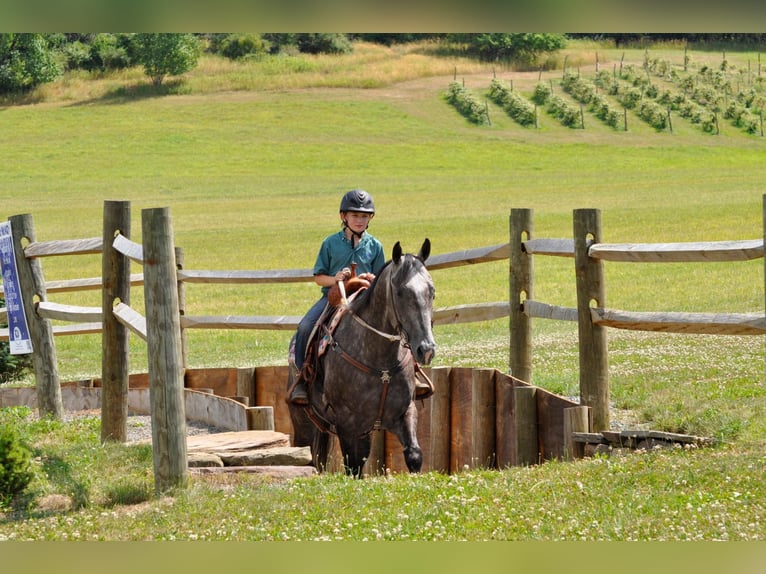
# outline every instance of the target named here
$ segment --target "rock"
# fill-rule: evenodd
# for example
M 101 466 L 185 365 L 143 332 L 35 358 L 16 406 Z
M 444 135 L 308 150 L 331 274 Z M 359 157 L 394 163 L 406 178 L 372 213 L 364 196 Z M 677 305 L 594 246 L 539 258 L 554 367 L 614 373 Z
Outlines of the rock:
M 212 453 L 204 452 L 192 452 L 187 454 L 188 465 L 190 468 L 209 467 L 224 467 L 224 462 L 220 457 Z
M 226 453 L 256 449 L 282 447 L 290 446 L 290 440 L 288 434 L 272 431 L 235 431 L 204 435 L 200 435 L 187 437 L 187 452 L 204 451 L 217 453 L 221 452 Z
M 309 477 L 317 474 L 316 469 L 311 466 L 225 466 L 223 467 L 205 467 L 189 469 L 190 473 L 201 475 L 216 475 L 236 473 L 244 473 L 261 475 L 279 479 L 287 479 Z
M 274 447 L 276 448 L 255 449 L 251 450 L 228 453 L 219 452 L 218 455 L 226 466 L 303 466 L 311 464 L 312 461 L 310 447 Z

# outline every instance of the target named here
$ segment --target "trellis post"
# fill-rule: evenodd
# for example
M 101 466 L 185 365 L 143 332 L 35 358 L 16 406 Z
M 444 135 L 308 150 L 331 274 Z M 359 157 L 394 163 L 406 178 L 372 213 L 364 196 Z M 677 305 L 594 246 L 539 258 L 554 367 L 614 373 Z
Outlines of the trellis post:
M 177 277 L 172 225 L 168 208 L 143 209 L 142 216 L 142 226 L 144 261 L 144 294 L 145 298 L 153 448 L 156 491 L 162 492 L 178 487 L 185 487 L 188 481 L 188 473 L 184 395 L 184 372 L 181 345 L 180 318 L 178 302 Z
M 36 242 L 33 218 L 31 214 L 23 214 L 10 217 L 11 229 L 16 263 L 26 319 L 33 348 L 32 358 L 35 375 L 39 415 L 52 417 L 57 420 L 63 419 L 63 405 L 57 363 L 57 357 L 52 326 L 49 320 L 40 316 L 36 311 L 36 304 L 47 299 L 46 287 L 41 265 L 38 259 L 25 257 L 24 248 L 24 238 L 30 243 Z
M 591 307 L 606 307 L 603 262 L 589 256 L 589 247 L 594 243 L 602 242 L 601 212 L 596 209 L 576 209 L 574 213 L 574 240 L 578 319 L 580 382 L 580 398 L 581 404 L 592 408 L 592 422 L 594 431 L 608 430 L 610 426 L 607 335 L 606 328 L 593 323 L 591 313 Z
M 101 414 L 101 439 L 122 442 L 127 440 L 128 399 L 129 383 L 129 330 L 117 320 L 111 311 L 116 302 L 130 305 L 130 259 L 124 256 L 112 247 L 113 241 L 118 233 L 130 239 L 131 215 L 130 201 L 105 201 L 103 213 L 102 278 L 102 381 Z
M 534 279 L 533 268 L 533 256 L 523 249 L 523 241 L 532 239 L 533 231 L 533 209 L 512 209 L 510 217 L 510 268 L 509 278 L 510 292 L 509 296 L 510 310 L 510 365 L 511 375 L 523 381 L 531 382 L 532 346 L 531 341 L 532 335 L 531 318 L 525 315 L 523 308 L 524 300 L 532 300 Z

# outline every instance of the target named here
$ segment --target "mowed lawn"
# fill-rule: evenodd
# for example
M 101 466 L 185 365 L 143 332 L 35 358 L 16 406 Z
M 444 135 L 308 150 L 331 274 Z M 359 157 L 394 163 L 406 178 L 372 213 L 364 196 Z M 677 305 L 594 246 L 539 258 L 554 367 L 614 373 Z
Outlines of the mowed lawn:
M 89 81 L 74 75 L 44 89 L 38 103 L 0 108 L 4 138 L 0 139 L 2 216 L 33 213 L 38 240 L 100 236 L 104 199 L 130 200 L 133 211 L 132 239 L 140 241 L 142 209 L 170 207 L 177 245 L 184 248 L 186 269 L 282 269 L 311 267 L 321 238 L 338 229 L 338 203 L 345 190 L 358 187 L 373 193 L 378 211 L 370 229 L 389 250 L 396 240 L 413 252 L 429 236 L 436 254 L 507 242 L 509 213 L 515 206 L 535 209 L 535 237 L 571 237 L 573 209 L 601 209 L 606 242 L 706 241 L 763 237 L 762 202 L 765 190 L 764 139 L 721 121 L 721 135 L 706 134 L 686 120 L 674 118 L 674 133 L 656 131 L 629 112 L 629 131 L 610 128 L 585 110 L 586 129 L 567 129 L 540 107 L 538 129 L 520 127 L 497 106 L 489 102 L 491 126 L 472 125 L 443 99 L 450 81 L 461 81 L 483 101 L 494 76 L 514 84 L 514 89 L 528 96 L 538 81 L 548 82 L 557 93 L 561 70 L 522 72 L 460 59 L 443 61 L 361 44 L 355 57 L 364 64 L 344 67 L 337 58 L 306 59 L 312 66 L 277 73 L 265 64 L 236 65 L 209 58 L 196 71 L 161 95 L 150 92 L 140 72 Z M 635 408 L 679 385 L 695 396 L 698 384 L 727 387 L 728 409 L 736 410 L 742 401 L 763 402 L 763 339 L 759 337 L 688 337 L 611 331 L 613 394 L 621 406 Z M 762 312 L 764 305 L 763 260 L 729 264 L 606 264 L 607 307 L 640 311 Z M 188 286 L 187 314 L 215 315 L 301 315 L 319 293 L 312 283 L 281 286 Z M 285 364 L 289 331 L 196 331 L 189 333 L 191 367 Z M 437 364 L 508 368 L 508 320 L 437 328 Z M 536 321 L 534 382 L 570 396 L 578 393 L 576 325 Z M 434 272 L 438 307 L 507 300 L 508 263 L 500 262 Z M 573 260 L 536 258 L 536 300 L 572 307 L 576 301 Z M 100 336 L 88 335 L 57 338 L 60 372 L 63 380 L 99 376 Z M 101 272 L 99 256 L 47 258 L 42 264 L 47 280 L 96 276 Z M 762 411 L 746 406 L 745 422 L 694 423 L 688 428 L 732 436 L 763 431 Z M 569 62 L 584 76 L 595 74 L 595 50 L 573 50 Z M 51 301 L 100 306 L 99 293 L 52 294 Z M 145 344 L 133 339 L 131 371 L 146 371 Z M 611 70 L 624 58 L 624 52 L 600 50 L 599 66 Z M 670 427 L 684 427 L 678 416 L 651 410 L 643 414 Z M 746 69 L 754 54 L 727 54 L 733 69 Z M 692 53 L 693 65 L 714 65 L 720 54 Z M 666 50 L 657 56 L 682 63 L 683 50 Z M 646 53 L 635 49 L 624 60 L 640 65 Z M 132 305 L 143 307 L 142 291 L 134 289 Z
M 628 111 L 628 132 L 606 127 L 585 109 L 586 129 L 564 128 L 541 107 L 538 128 L 520 128 L 497 105 L 487 103 L 492 125 L 474 126 L 444 101 L 449 82 L 462 81 L 483 102 L 492 79 L 497 76 L 528 97 L 541 79 L 558 91 L 562 59 L 587 78 L 598 65 L 611 70 L 623 60 L 640 66 L 648 53 L 575 42 L 547 71 L 518 71 L 459 58 L 436 58 L 428 45 L 385 48 L 361 44 L 350 57 L 299 57 L 238 64 L 206 57 L 198 69 L 156 95 L 138 69 L 98 78 L 73 74 L 30 95 L 25 104 L 0 107 L 0 217 L 33 213 L 38 241 L 100 236 L 104 199 L 130 200 L 133 208 L 132 239 L 140 241 L 142 209 L 168 206 L 187 269 L 278 269 L 311 268 L 320 239 L 338 228 L 337 206 L 343 191 L 360 186 L 374 195 L 378 213 L 370 228 L 389 250 L 396 240 L 413 252 L 427 235 L 436 254 L 508 242 L 508 215 L 515 206 L 535 209 L 535 237 L 571 237 L 573 209 L 601 209 L 605 242 L 663 242 L 763 238 L 764 139 L 721 121 L 721 135 L 706 134 L 689 122 L 673 117 L 673 133 L 656 131 Z M 609 330 L 609 375 L 613 404 L 622 413 L 655 429 L 716 437 L 718 444 L 711 448 L 673 450 L 453 474 L 387 475 L 356 481 L 337 474 L 279 483 L 241 475 L 220 481 L 194 478 L 189 488 L 165 497 L 155 495 L 149 445 L 101 444 L 98 417 L 81 417 L 66 423 L 34 419 L 22 410 L 3 409 L 4 421 L 11 421 L 39 453 L 31 507 L 0 515 L 0 540 L 352 541 L 764 541 L 765 415 L 764 336 L 728 337 L 672 335 Z M 349 549 L 366 568 L 419 565 L 432 569 L 474 568 L 489 556 L 494 563 L 592 568 L 604 547 L 558 546 L 551 553 L 536 545 L 342 545 L 310 546 L 257 545 L 255 553 L 188 544 L 172 564 L 253 563 L 322 570 L 350 563 Z M 605 263 L 608 307 L 631 311 L 764 312 L 764 261 L 681 265 Z M 318 295 L 310 283 L 281 286 L 187 286 L 187 314 L 301 315 Z M 614 563 L 635 572 L 679 562 L 695 570 L 756 571 L 761 545 L 612 546 Z M 190 367 L 286 364 L 287 331 L 190 331 Z M 437 365 L 508 368 L 508 320 L 436 327 Z M 533 383 L 566 396 L 578 396 L 577 325 L 535 319 Z M 508 261 L 434 271 L 437 307 L 508 300 Z M 572 259 L 535 257 L 535 299 L 569 307 L 577 302 Z M 100 335 L 62 337 L 56 340 L 61 378 L 67 380 L 99 376 L 101 355 Z M 61 566 L 101 558 L 124 567 L 151 558 L 144 547 L 116 558 L 114 546 L 92 548 L 64 545 L 50 553 Z M 47 280 L 98 276 L 100 256 L 44 258 L 43 267 Z M 98 291 L 50 296 L 56 302 L 101 305 Z M 757 54 L 728 52 L 729 72 L 753 67 Z M 132 338 L 131 371 L 146 372 L 145 344 Z M 692 51 L 691 66 L 720 66 L 721 53 Z M 9 542 L 26 567 L 49 556 Z M 683 64 L 683 48 L 650 49 L 649 55 Z M 130 304 L 143 308 L 143 292 L 135 287 Z

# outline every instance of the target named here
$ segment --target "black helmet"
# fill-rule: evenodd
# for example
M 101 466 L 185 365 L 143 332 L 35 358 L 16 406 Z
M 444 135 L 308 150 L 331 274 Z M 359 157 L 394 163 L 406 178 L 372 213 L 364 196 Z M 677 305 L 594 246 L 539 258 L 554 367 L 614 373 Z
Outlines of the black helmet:
M 356 189 L 347 192 L 342 198 L 339 211 L 344 212 L 352 211 L 356 212 L 375 213 L 375 209 L 373 199 L 369 193 L 360 189 Z

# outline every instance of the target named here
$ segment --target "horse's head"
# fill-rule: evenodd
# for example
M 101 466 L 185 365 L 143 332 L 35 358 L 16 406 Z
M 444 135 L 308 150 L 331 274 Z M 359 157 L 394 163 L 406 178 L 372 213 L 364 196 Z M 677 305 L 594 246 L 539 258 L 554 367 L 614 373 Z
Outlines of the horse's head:
M 390 284 L 394 311 L 402 333 L 406 338 L 418 363 L 425 365 L 429 365 L 436 351 L 436 344 L 433 336 L 432 325 L 433 303 L 435 292 L 432 279 L 424 264 L 430 253 L 430 241 L 426 238 L 418 255 L 404 254 L 399 241 L 395 244 L 392 255 Z

